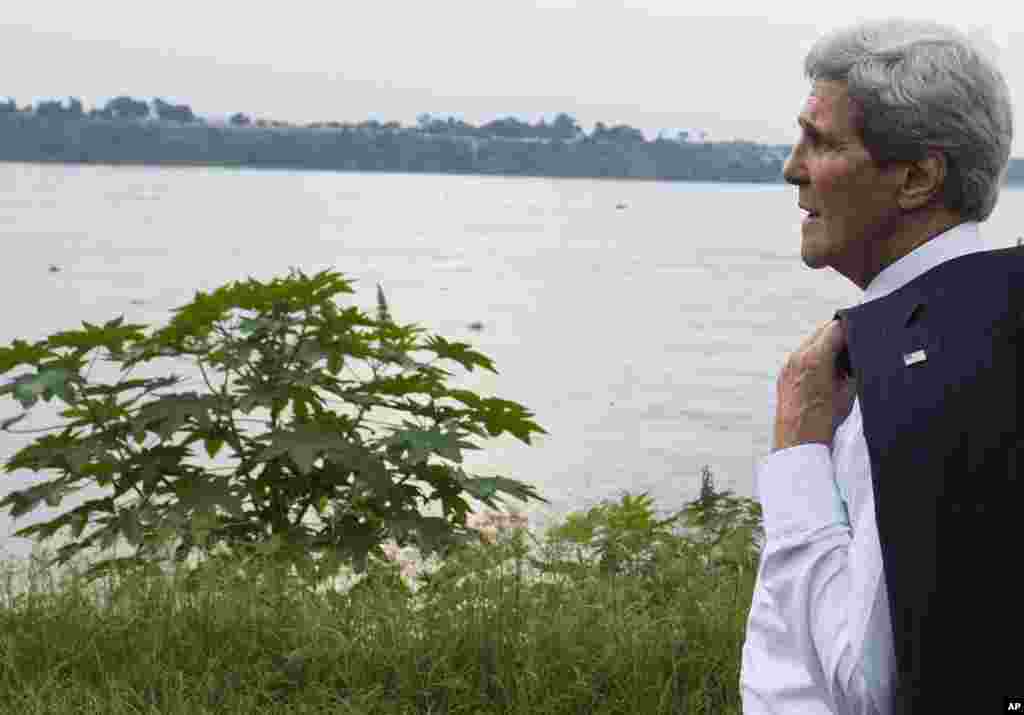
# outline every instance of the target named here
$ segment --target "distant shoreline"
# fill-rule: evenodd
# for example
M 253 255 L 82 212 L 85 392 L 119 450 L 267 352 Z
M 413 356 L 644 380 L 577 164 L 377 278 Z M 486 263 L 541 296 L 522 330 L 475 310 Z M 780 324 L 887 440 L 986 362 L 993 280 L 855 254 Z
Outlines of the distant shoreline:
M 165 160 L 158 162 L 135 160 L 104 161 L 100 160 L 24 159 L 9 159 L 0 157 L 0 164 L 58 165 L 73 166 L 136 167 L 177 168 L 209 168 L 304 172 L 364 174 L 368 173 L 400 175 L 465 176 L 479 176 L 501 178 L 628 181 L 659 183 L 705 183 L 728 184 L 782 185 L 786 182 L 780 178 L 776 180 L 730 179 L 678 179 L 672 178 L 563 175 L 537 174 L 506 174 L 465 171 L 408 171 L 385 169 L 328 169 L 299 166 L 286 166 L 240 163 L 221 163 L 191 160 Z M 1024 177 L 1006 181 L 1004 187 L 1024 187 Z
M 300 166 L 286 166 L 238 163 L 218 163 L 205 161 L 167 160 L 156 162 L 137 160 L 104 161 L 100 160 L 24 159 L 8 159 L 0 157 L 0 164 L 58 165 L 71 166 L 134 167 L 175 168 L 212 168 L 302 172 L 366 174 L 453 176 L 478 176 L 498 178 L 629 181 L 659 183 L 710 183 L 735 184 L 784 185 L 784 180 L 732 180 L 690 179 L 668 179 L 653 177 L 629 177 L 532 174 L 506 174 L 465 171 L 407 171 L 384 169 L 325 169 Z
M 711 143 L 660 139 L 649 142 L 630 135 L 614 138 L 577 135 L 571 138 L 487 137 L 399 128 L 376 128 L 345 126 L 325 128 L 240 127 L 191 122 L 83 118 L 69 119 L 14 113 L 0 116 L 0 161 L 45 164 L 120 166 L 205 167 L 314 171 L 552 178 L 572 178 L 714 183 L 783 184 L 782 167 L 792 148 L 788 145 L 764 145 L 741 141 Z M 1024 159 L 1010 159 L 1005 185 L 1024 184 Z

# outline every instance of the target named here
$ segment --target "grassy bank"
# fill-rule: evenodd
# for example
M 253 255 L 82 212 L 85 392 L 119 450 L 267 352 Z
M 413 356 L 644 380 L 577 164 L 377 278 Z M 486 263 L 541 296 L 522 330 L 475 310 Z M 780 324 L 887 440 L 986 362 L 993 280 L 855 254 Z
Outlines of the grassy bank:
M 89 587 L 76 573 L 56 584 L 35 558 L 28 568 L 29 591 L 12 593 L 10 567 L 0 612 L 0 711 L 20 714 L 127 713 L 531 713 L 647 713 L 740 713 L 738 682 L 742 641 L 757 568 L 758 548 L 741 515 L 760 514 L 753 502 L 715 492 L 707 472 L 701 498 L 685 508 L 694 516 L 687 527 L 650 529 L 648 502 L 626 496 L 621 503 L 570 516 L 539 539 L 515 516 L 490 514 L 474 518 L 481 541 L 411 574 L 411 564 L 394 548 L 349 590 L 309 589 L 227 554 L 209 558 L 198 569 L 129 573 Z

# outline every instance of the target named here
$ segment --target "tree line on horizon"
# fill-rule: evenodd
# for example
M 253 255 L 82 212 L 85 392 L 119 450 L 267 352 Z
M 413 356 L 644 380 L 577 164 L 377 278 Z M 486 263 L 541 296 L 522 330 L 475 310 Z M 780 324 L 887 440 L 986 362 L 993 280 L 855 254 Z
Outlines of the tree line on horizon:
M 505 116 L 477 127 L 456 118 L 441 119 L 425 113 L 418 116 L 416 127 L 403 127 L 400 123 L 369 120 L 359 123 L 315 122 L 304 125 L 252 118 L 239 111 L 222 123 L 212 123 L 194 113 L 190 106 L 156 98 L 151 102 L 119 95 L 101 107 L 86 111 L 80 99 L 69 97 L 67 103 L 48 99 L 20 109 L 12 98 L 0 105 L 0 161 L 171 165 L 175 164 L 350 171 L 410 172 L 588 178 L 632 178 L 679 181 L 782 183 L 782 166 L 793 145 L 765 145 L 747 141 L 693 142 L 682 132 L 677 138 L 646 141 L 641 130 L 622 124 L 609 127 L 600 121 L 586 134 L 573 116 L 560 112 L 550 124 L 543 119 L 534 124 Z M 1006 183 L 1024 183 L 1024 160 L 1011 158 Z
M 75 97 L 68 97 L 66 101 L 49 99 L 19 108 L 13 97 L 0 104 L 0 114 L 20 113 L 43 118 L 71 119 L 139 120 L 154 119 L 187 123 L 208 123 L 205 119 L 195 114 L 188 104 L 172 104 L 158 97 L 149 102 L 126 96 L 119 96 L 110 100 L 101 108 L 94 108 L 86 111 L 81 100 Z M 416 130 L 428 134 L 468 136 L 480 138 L 510 138 L 571 141 L 581 139 L 585 133 L 574 117 L 566 113 L 559 113 L 550 124 L 543 118 L 534 124 L 511 117 L 495 119 L 478 127 L 454 117 L 443 119 L 424 113 L 418 116 Z M 407 129 L 397 121 L 383 122 L 372 119 L 357 123 L 330 121 L 313 122 L 302 125 L 276 120 L 254 119 L 241 111 L 228 117 L 227 124 L 238 127 L 332 129 L 358 128 L 382 131 Z M 639 142 L 645 141 L 642 131 L 627 124 L 608 126 L 599 120 L 590 134 L 592 138 L 612 141 Z M 684 140 L 689 136 L 684 132 L 675 139 Z

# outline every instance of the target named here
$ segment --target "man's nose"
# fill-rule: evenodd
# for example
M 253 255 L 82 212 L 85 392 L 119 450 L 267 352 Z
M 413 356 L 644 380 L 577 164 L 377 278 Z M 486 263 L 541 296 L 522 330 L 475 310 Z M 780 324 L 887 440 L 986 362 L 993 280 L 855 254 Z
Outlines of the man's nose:
M 805 174 L 801 163 L 798 159 L 795 148 L 790 154 L 783 166 L 783 177 L 786 182 L 792 185 L 800 186 L 809 183 Z

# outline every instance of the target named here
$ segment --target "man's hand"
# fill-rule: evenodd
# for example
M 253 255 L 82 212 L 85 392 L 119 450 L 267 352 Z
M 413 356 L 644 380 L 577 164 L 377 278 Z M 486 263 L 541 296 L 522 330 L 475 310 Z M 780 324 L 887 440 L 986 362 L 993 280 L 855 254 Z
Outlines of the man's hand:
M 836 429 L 849 413 L 855 396 L 855 385 L 852 378 L 839 378 L 835 366 L 836 356 L 846 344 L 845 332 L 841 322 L 834 320 L 822 326 L 793 353 L 789 356 L 777 380 L 777 405 L 772 452 L 801 444 L 820 443 L 830 446 Z

